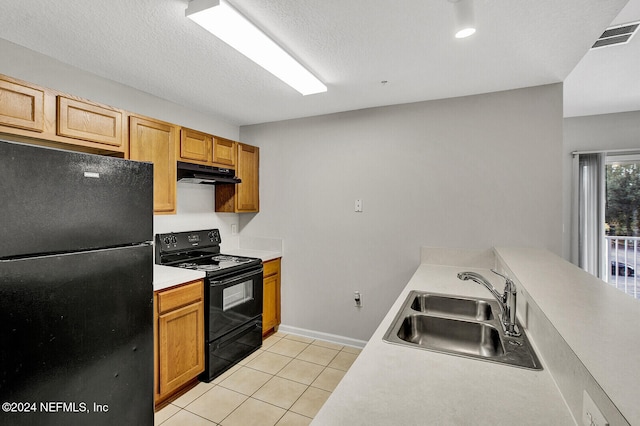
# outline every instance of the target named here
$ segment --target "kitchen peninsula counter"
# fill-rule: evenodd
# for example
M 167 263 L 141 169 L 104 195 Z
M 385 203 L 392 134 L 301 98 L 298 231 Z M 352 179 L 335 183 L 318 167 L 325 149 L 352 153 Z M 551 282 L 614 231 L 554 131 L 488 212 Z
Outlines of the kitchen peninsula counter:
M 640 424 L 639 406 L 634 401 L 640 377 L 640 366 L 631 362 L 640 350 L 640 306 L 639 302 L 546 250 L 521 248 L 498 248 L 487 250 L 441 249 L 424 247 L 422 251 L 422 263 L 396 300 L 354 363 L 313 421 L 312 425 L 415 425 L 436 424 L 440 425 L 483 424 L 489 425 L 534 424 L 570 425 L 582 422 L 583 395 L 588 393 L 611 425 Z M 498 290 L 503 288 L 505 280 L 490 272 L 493 267 L 512 278 L 518 289 L 518 316 L 544 368 L 541 372 L 393 344 L 382 339 L 411 290 L 491 299 L 490 293 L 477 283 L 457 279 L 457 272 L 472 271 L 484 275 Z
M 423 263 L 401 293 L 359 356 L 313 421 L 312 425 L 459 425 L 463 424 L 486 425 L 540 424 L 573 425 L 573 420 L 548 370 L 536 371 L 392 344 L 382 340 L 410 291 L 415 290 L 483 298 L 491 298 L 490 293 L 480 285 L 457 279 L 457 273 L 463 270 L 476 271 L 491 280 L 495 287 L 502 288 L 489 269 L 434 265 Z
M 583 394 L 588 393 L 611 425 L 640 424 L 640 407 L 637 403 L 637 385 L 640 381 L 640 366 L 632 361 L 640 351 L 640 303 L 550 252 L 540 249 L 498 248 L 484 251 L 423 248 L 423 262 L 399 296 L 350 369 L 313 421 L 312 425 L 461 425 L 535 425 L 543 424 L 564 425 L 582 424 Z M 544 367 L 542 371 L 530 370 L 392 344 L 383 341 L 383 337 L 411 290 L 491 299 L 490 293 L 477 283 L 457 279 L 457 273 L 465 270 L 480 273 L 501 290 L 505 281 L 489 271 L 495 267 L 513 279 L 518 289 L 518 316 Z

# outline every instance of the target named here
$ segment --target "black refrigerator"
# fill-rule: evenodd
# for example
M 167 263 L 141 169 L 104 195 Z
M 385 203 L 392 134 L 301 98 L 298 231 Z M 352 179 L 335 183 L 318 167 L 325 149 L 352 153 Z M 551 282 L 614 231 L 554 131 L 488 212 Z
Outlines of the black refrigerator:
M 0 425 L 152 425 L 154 413 L 153 388 L 153 247 L 153 164 L 15 143 L 0 141 L 0 405 Z

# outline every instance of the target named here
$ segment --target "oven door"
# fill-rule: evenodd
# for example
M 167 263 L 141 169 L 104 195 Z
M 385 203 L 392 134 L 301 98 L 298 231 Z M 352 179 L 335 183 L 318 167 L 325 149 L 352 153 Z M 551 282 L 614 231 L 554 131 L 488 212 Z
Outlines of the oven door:
M 214 340 L 245 324 L 262 315 L 263 299 L 263 269 L 262 265 L 251 270 L 239 272 L 229 276 L 210 278 L 208 289 L 208 299 L 209 305 L 207 323 L 208 342 Z

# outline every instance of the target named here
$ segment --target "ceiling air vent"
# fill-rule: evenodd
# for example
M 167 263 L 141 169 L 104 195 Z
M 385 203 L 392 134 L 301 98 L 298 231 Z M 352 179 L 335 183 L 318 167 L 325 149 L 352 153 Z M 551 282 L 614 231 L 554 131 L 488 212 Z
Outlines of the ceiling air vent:
M 625 44 L 629 42 L 640 26 L 640 21 L 632 23 L 615 26 L 606 29 L 600 37 L 594 44 L 591 49 L 595 49 L 604 47 L 608 47 L 620 44 Z

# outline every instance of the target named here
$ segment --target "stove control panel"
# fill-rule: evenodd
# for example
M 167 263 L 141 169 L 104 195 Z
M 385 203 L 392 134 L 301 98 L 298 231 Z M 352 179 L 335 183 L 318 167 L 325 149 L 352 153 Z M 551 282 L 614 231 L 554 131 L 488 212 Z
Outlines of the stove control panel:
M 221 239 L 220 233 L 218 229 L 212 229 L 210 230 L 206 230 L 183 232 L 160 234 L 156 234 L 156 244 L 161 252 L 172 252 L 192 249 L 196 247 L 210 247 L 219 246 Z

